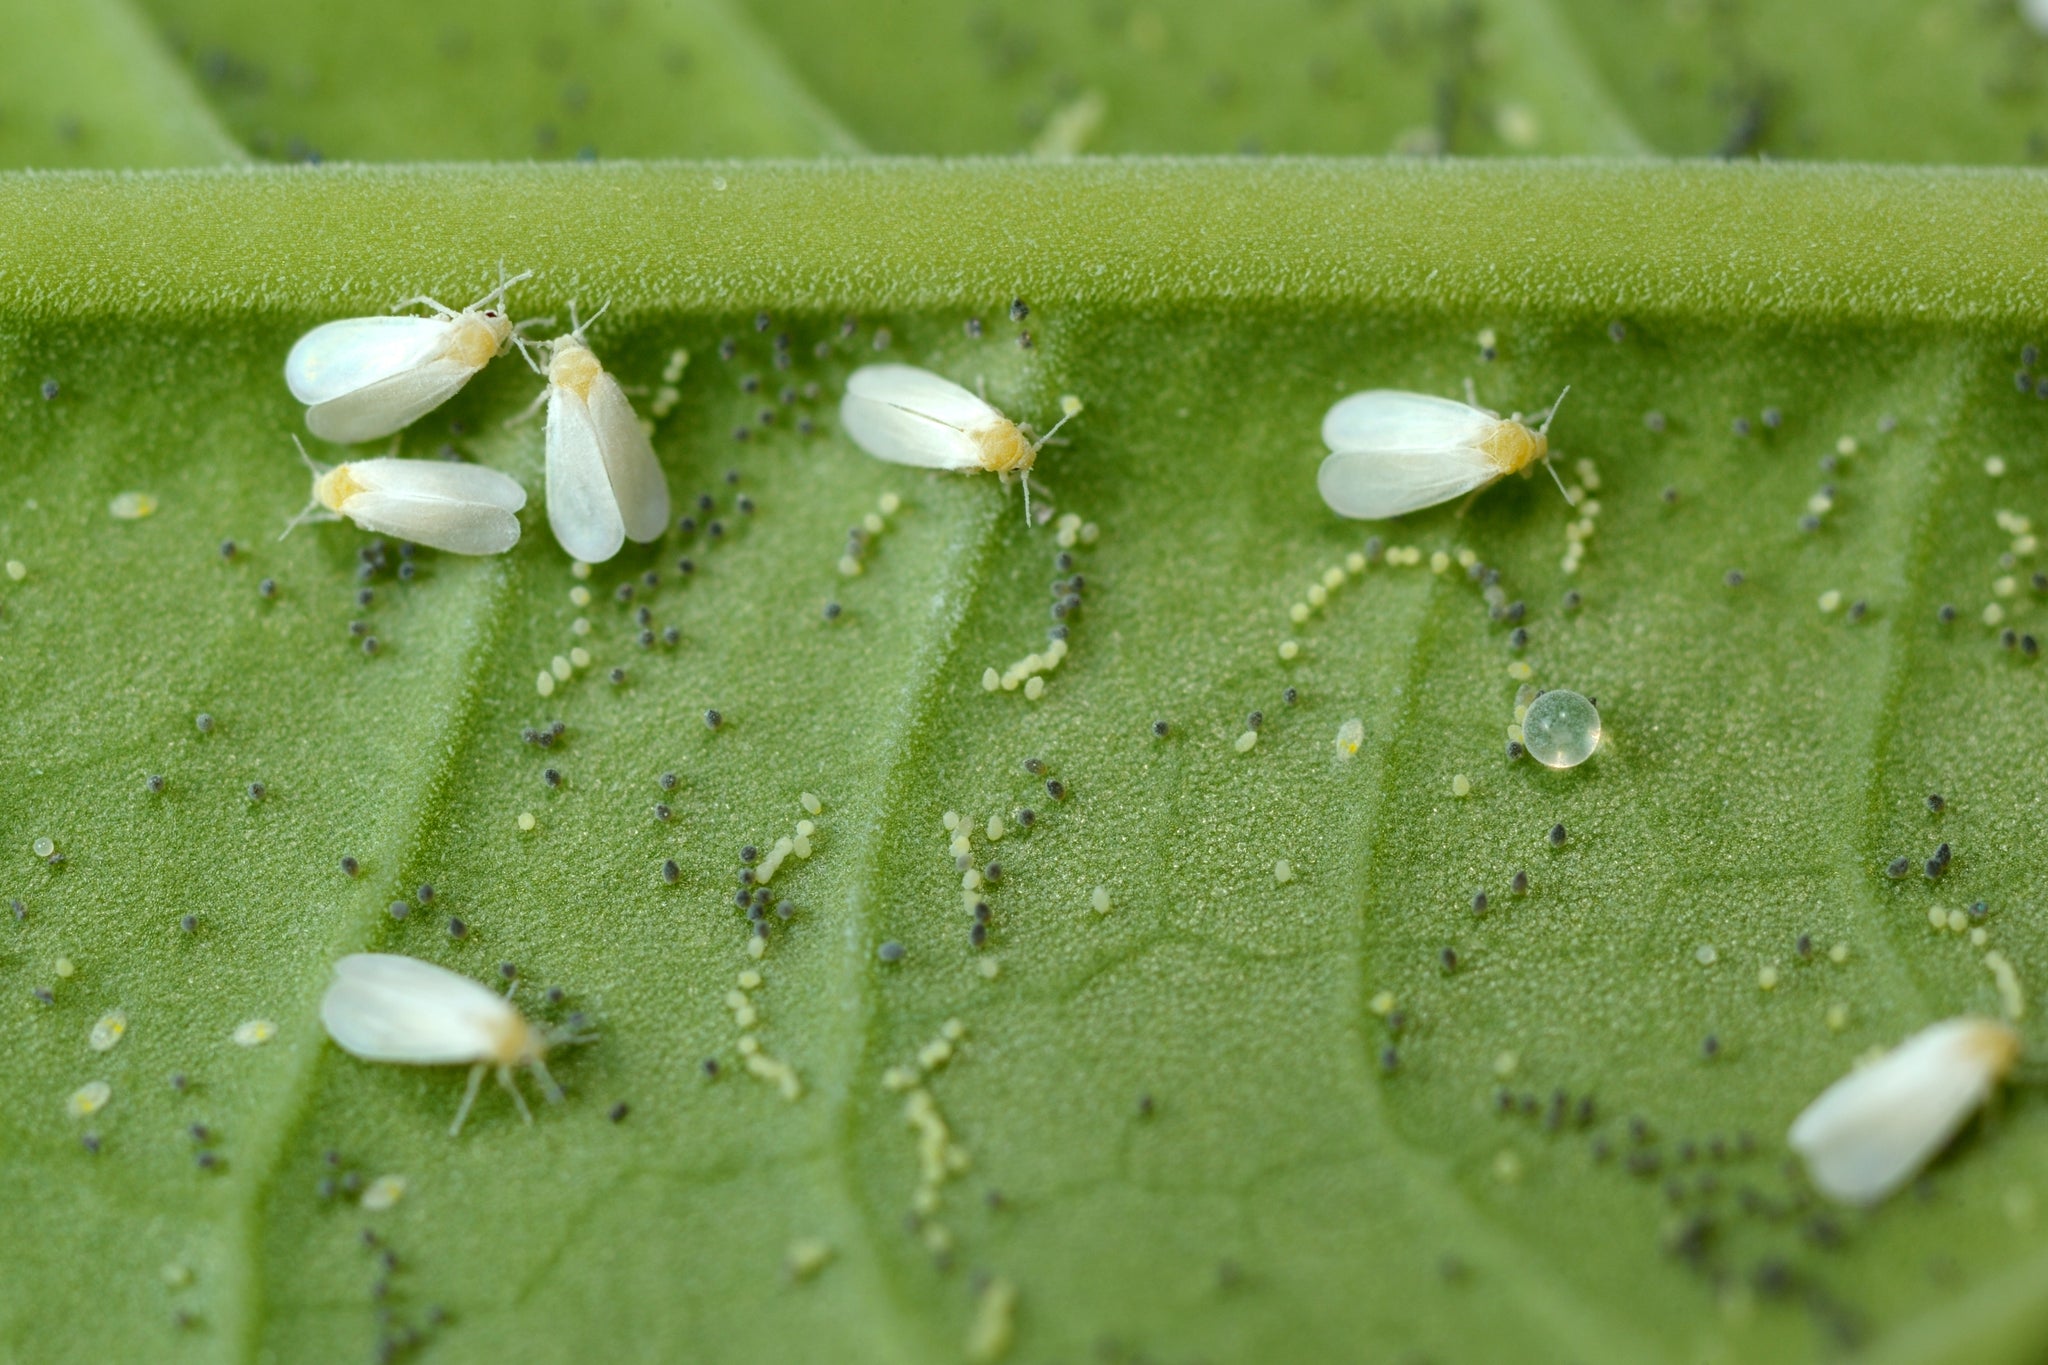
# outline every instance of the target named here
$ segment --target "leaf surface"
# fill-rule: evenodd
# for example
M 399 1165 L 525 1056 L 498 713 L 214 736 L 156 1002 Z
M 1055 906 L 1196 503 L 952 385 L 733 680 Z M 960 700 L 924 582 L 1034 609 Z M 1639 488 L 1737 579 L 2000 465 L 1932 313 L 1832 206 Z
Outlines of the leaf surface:
M 2041 670 L 1980 617 L 2038 632 L 2037 558 L 1994 513 L 2043 514 L 2039 401 L 2012 382 L 2048 286 L 2031 234 L 2048 194 L 2029 174 L 1773 167 L 1225 162 L 293 170 L 0 179 L 0 354 L 11 455 L 0 466 L 0 610 L 8 896 L 24 906 L 0 939 L 11 1104 L 0 1119 L 0 1228 L 17 1248 L 0 1340 L 22 1357 L 218 1359 L 360 1353 L 410 1326 L 431 1358 L 659 1351 L 713 1359 L 959 1360 L 998 1282 L 1015 1287 L 1014 1358 L 1276 1359 L 1414 1352 L 1447 1359 L 1809 1359 L 1847 1338 L 1899 1359 L 2031 1359 L 2048 1129 L 2037 1095 L 2017 1090 L 1910 1194 L 1865 1217 L 1822 1210 L 1785 1171 L 1784 1125 L 1859 1054 L 1946 1014 L 1999 1009 L 1986 946 L 2037 982 L 2048 951 L 2030 904 L 2042 811 Z M 623 383 L 655 389 L 678 348 L 690 357 L 654 440 L 691 529 L 576 578 L 545 532 L 538 424 L 508 427 L 536 380 L 503 362 L 404 436 L 403 453 L 487 462 L 528 484 L 525 541 L 487 562 L 424 553 L 359 576 L 365 534 L 331 523 L 274 538 L 306 496 L 280 360 L 305 326 L 429 293 L 481 292 L 500 262 L 537 271 L 516 313 L 610 299 L 592 342 Z M 488 981 L 512 962 L 537 1018 L 586 1011 L 600 1039 L 550 1059 L 570 1098 L 526 1128 L 494 1088 L 451 1142 L 461 1073 L 361 1064 L 323 1041 L 315 1010 L 333 959 L 353 950 L 409 952 Z M 1322 410 L 1372 385 L 1454 394 L 1467 375 L 1496 407 L 1535 410 L 1574 386 L 1552 430 L 1560 472 L 1600 502 L 1573 511 L 1541 476 L 1384 527 L 1338 522 L 1314 493 Z M 881 465 L 838 436 L 834 401 L 851 367 L 879 356 L 932 366 L 1042 428 L 1070 392 L 1087 406 L 1039 460 L 1034 496 L 1099 528 L 1066 568 L 1013 487 Z M 1505 760 L 1519 662 L 1599 701 L 1603 750 L 1567 773 Z M 788 834 L 818 794 L 814 856 L 783 864 L 764 957 L 733 900 L 741 849 Z M 965 1165 L 921 1196 L 919 1136 L 891 1079 L 958 1020 L 961 1036 L 920 1081 Z M 1045 643 L 1052 581 L 1086 577 L 1067 656 L 1036 702 L 980 681 Z M 971 867 L 999 861 L 988 946 L 977 951 L 943 813 L 972 816 Z M 1375 536 L 1424 562 L 1347 571 L 1299 626 L 1288 609 Z M 1525 609 L 1522 651 L 1454 556 L 1467 549 Z M 799 1100 L 747 1071 L 742 1035 L 802 1079 Z M 1928 925 L 1981 899 L 1987 945 Z M 900 496 L 845 577 L 846 531 Z M 396 1206 L 365 1212 L 351 1188 L 403 1175 Z M 536 675 L 580 647 L 591 656 L 543 699 Z M 114 1098 L 85 1120 L 66 1101 L 93 1079 Z M 128 1021 L 111 1052 L 87 1041 L 109 1010 Z M 831 1250 L 814 1275 L 784 1270 L 807 1241 Z M 142 521 L 108 514 L 128 491 L 159 500 Z M 1955 860 L 1939 883 L 1916 869 L 1945 840 Z M 1568 525 L 1595 525 L 1567 575 Z

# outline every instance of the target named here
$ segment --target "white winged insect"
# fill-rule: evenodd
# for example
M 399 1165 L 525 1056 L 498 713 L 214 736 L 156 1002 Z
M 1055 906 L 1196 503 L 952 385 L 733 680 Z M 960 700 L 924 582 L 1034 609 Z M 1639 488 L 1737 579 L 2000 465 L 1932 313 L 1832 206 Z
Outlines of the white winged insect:
M 545 344 L 547 363 L 543 368 L 523 341 L 520 347 L 529 364 L 548 381 L 537 403 L 546 402 L 546 499 L 549 524 L 562 548 L 578 561 L 598 564 L 616 555 L 625 539 L 646 543 L 664 535 L 671 506 L 664 472 L 621 386 L 603 367 L 582 337 L 595 318 L 580 322 L 571 303 L 572 332 Z
M 313 476 L 312 495 L 306 507 L 286 526 L 286 535 L 303 521 L 350 519 L 363 529 L 457 554 L 488 555 L 507 551 L 519 540 L 520 528 L 516 515 L 526 502 L 525 490 L 509 476 L 481 466 L 443 461 L 379 457 L 326 467 L 313 460 L 294 436 L 294 442 Z
M 502 304 L 507 289 L 531 276 L 530 270 L 506 280 L 468 307 L 456 311 L 424 295 L 398 304 L 398 310 L 423 302 L 435 310 L 433 316 L 374 316 L 339 320 L 313 328 L 296 341 L 285 362 L 285 378 L 294 396 L 307 405 L 307 428 L 319 438 L 341 444 L 364 442 L 392 434 L 452 397 L 488 362 L 506 350 L 516 330 Z
M 1374 390 L 1349 395 L 1331 407 L 1322 422 L 1322 437 L 1331 452 L 1318 469 L 1318 487 L 1327 504 L 1342 516 L 1363 519 L 1392 518 L 1472 493 L 1541 459 L 1549 469 L 1547 431 L 1568 387 L 1533 431 L 1515 414 L 1505 419 L 1473 403 L 1402 391 Z
M 449 1134 L 458 1135 L 476 1098 L 485 1072 L 492 1068 L 527 1123 L 533 1118 L 513 1079 L 514 1068 L 528 1067 L 550 1103 L 560 1103 L 564 1095 L 545 1067 L 544 1056 L 551 1047 L 587 1040 L 573 1031 L 543 1030 L 529 1021 L 503 996 L 467 977 L 426 962 L 401 955 L 365 953 L 345 956 L 335 964 L 334 978 L 321 1002 L 321 1018 L 331 1038 L 347 1052 L 364 1060 L 414 1065 L 471 1065 L 467 1087 Z
M 1855 1205 L 1874 1205 L 1893 1193 L 1943 1149 L 2020 1057 L 2020 1036 L 2004 1022 L 1964 1017 L 1941 1021 L 1918 1032 L 1884 1056 L 1838 1080 L 1807 1106 L 1789 1129 L 1788 1144 L 1804 1158 L 1815 1186 L 1829 1198 Z
M 897 364 L 864 366 L 850 374 L 840 409 L 842 425 L 855 442 L 873 456 L 899 464 L 964 472 L 982 470 L 996 473 L 1006 481 L 1013 472 L 1022 478 L 1028 520 L 1030 490 L 1029 475 L 1039 449 L 1079 410 L 1078 403 L 1069 403 L 1060 421 L 1041 437 L 1031 438 L 1028 426 L 1015 424 L 977 394 L 925 369 Z

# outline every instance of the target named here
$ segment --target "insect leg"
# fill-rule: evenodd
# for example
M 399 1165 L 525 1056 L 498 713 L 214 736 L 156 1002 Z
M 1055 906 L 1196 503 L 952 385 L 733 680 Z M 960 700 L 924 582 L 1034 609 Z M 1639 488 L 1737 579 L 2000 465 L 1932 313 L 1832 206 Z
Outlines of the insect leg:
M 478 1094 L 486 1063 L 479 1062 L 472 1067 L 468 1079 L 464 1096 L 449 1132 L 450 1137 L 458 1136 Z

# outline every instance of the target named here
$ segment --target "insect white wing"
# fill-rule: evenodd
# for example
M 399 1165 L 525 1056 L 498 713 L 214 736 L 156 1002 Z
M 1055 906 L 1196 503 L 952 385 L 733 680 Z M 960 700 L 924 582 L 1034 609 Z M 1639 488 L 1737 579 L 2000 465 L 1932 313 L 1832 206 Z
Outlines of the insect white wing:
M 1002 420 L 1000 413 L 968 390 L 928 371 L 905 365 L 864 366 L 849 377 L 841 406 L 841 423 L 851 438 L 870 454 L 899 464 L 964 471 L 981 467 L 981 450 L 968 433 Z
M 394 433 L 451 398 L 476 372 L 476 368 L 450 357 L 422 362 L 309 408 L 306 417 L 308 430 L 322 439 L 341 444 L 364 442 Z
M 962 386 L 923 368 L 897 364 L 863 366 L 847 378 L 847 393 L 914 411 L 957 429 L 970 430 L 987 424 L 1000 415 L 990 404 Z
M 363 493 L 351 498 L 343 510 L 346 515 L 364 530 L 422 544 L 454 554 L 493 555 L 510 549 L 516 544 L 520 533 L 516 518 L 498 506 L 473 503 L 425 503 L 393 493 Z
M 481 504 L 516 513 L 526 505 L 526 492 L 515 479 L 489 467 L 452 461 L 404 459 L 382 457 L 349 462 L 348 467 L 358 483 L 374 491 L 402 494 L 417 498 Z
M 414 958 L 387 954 L 353 954 L 336 962 L 334 979 L 321 1002 L 321 1018 L 329 1034 L 344 1050 L 367 1060 L 425 1065 L 471 1063 L 494 1058 L 501 1039 L 525 1026 L 516 1009 L 506 1000 L 469 978 Z
M 1332 452 L 1319 467 L 1318 486 L 1327 504 L 1341 515 L 1365 520 L 1395 517 L 1454 498 L 1497 478 L 1502 470 L 1478 445 L 1500 425 L 1499 419 L 1469 404 L 1423 394 L 1390 390 L 1373 390 L 1350 395 L 1329 408 L 1322 425 L 1323 440 Z
M 546 457 L 546 500 L 549 525 L 561 547 L 576 560 L 591 564 L 606 562 L 620 550 L 625 536 L 624 519 L 608 475 L 599 434 L 587 403 L 567 390 L 556 388 L 549 390 L 545 435 Z
M 525 503 L 524 490 L 505 474 L 479 466 L 432 461 L 380 458 L 348 463 L 348 479 L 357 486 L 336 509 L 362 528 L 457 554 L 484 555 L 501 553 L 516 544 L 521 531 L 515 514 Z
M 585 563 L 603 562 L 616 554 L 627 537 L 642 543 L 658 539 L 666 529 L 670 505 L 665 475 L 622 387 L 603 368 L 581 336 L 588 322 L 577 321 L 572 303 L 572 331 L 549 344 L 544 368 L 528 353 L 529 364 L 545 376 L 547 501 L 550 526 L 564 550 Z
M 605 470 L 628 538 L 640 543 L 657 540 L 665 533 L 670 510 L 669 494 L 664 474 L 650 442 L 619 383 L 607 372 L 593 382 L 588 397 L 589 418 L 598 435 Z
M 1322 439 L 1332 452 L 1398 451 L 1428 451 L 1476 444 L 1490 433 L 1499 420 L 1476 407 L 1453 400 L 1406 391 L 1374 390 L 1353 394 L 1337 402 L 1327 411 L 1322 426 Z
M 1499 470 L 1482 452 L 1467 445 L 1421 449 L 1345 450 L 1328 455 L 1318 469 L 1318 487 L 1327 504 L 1340 515 L 1360 519 L 1386 519 L 1440 503 L 1477 488 L 1498 476 Z
M 309 406 L 327 403 L 435 358 L 445 343 L 451 323 L 446 317 L 382 316 L 339 320 L 317 326 L 296 340 L 284 364 L 287 384 L 296 399 Z
M 528 273 L 508 279 L 460 312 L 423 298 L 406 303 L 429 303 L 436 315 L 345 319 L 315 327 L 296 341 L 285 363 L 285 377 L 294 395 L 309 405 L 308 428 L 321 438 L 343 443 L 365 441 L 392 434 L 448 398 L 503 349 L 515 329 L 500 307 L 488 307 Z
M 1961 1018 L 1940 1022 L 1917 1033 L 1882 1058 L 1838 1080 L 1810 1104 L 1792 1124 L 1787 1141 L 1804 1158 L 1815 1185 L 1828 1197 L 1850 1204 L 1872 1205 L 1892 1194 L 1944 1148 L 2018 1056 L 2018 1036 L 2006 1025 L 1981 1019 Z

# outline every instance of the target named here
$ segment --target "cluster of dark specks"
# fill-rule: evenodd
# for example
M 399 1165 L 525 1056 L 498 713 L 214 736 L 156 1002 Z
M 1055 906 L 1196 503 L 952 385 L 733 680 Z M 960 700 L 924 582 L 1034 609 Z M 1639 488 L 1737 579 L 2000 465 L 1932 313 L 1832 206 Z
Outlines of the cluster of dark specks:
M 2039 364 L 2039 348 L 2032 344 L 2027 344 L 2021 348 L 2019 368 L 2014 372 L 2014 386 L 2019 394 L 2048 399 L 2048 376 L 2037 378 L 2034 372 Z
M 1665 1138 L 1640 1116 L 1627 1120 L 1624 1137 L 1597 1132 L 1588 1148 L 1595 1168 L 1614 1169 L 1640 1183 L 1655 1182 L 1672 1214 L 1663 1239 L 1663 1250 L 1717 1289 L 1744 1285 L 1767 1299 L 1794 1295 L 1843 1344 L 1852 1346 L 1862 1337 L 1858 1319 L 1783 1252 L 1757 1249 L 1790 1233 L 1811 1252 L 1832 1253 L 1847 1244 L 1847 1228 L 1820 1205 L 1794 1167 L 1758 1166 L 1763 1149 L 1748 1131 L 1695 1138 Z M 1523 1109 L 1532 1097 L 1506 1098 L 1503 1109 Z M 1720 1045 L 1711 1035 L 1702 1045 L 1702 1056 L 1711 1057 Z M 1783 1183 L 1778 1191 L 1766 1187 L 1773 1178 Z
M 772 429 L 779 425 L 792 425 L 800 435 L 811 436 L 819 427 L 810 407 L 823 396 L 822 386 L 814 380 L 798 383 L 793 377 L 777 383 L 773 397 L 776 406 L 768 406 L 768 387 L 760 374 L 750 371 L 741 375 L 736 384 L 743 400 L 742 413 L 732 428 L 732 439 L 740 444 L 752 440 L 758 429 Z M 774 331 L 766 357 L 774 369 L 787 375 L 798 367 L 800 349 L 796 335 L 786 328 Z M 744 344 L 739 336 L 727 335 L 720 341 L 717 352 L 721 360 L 731 363 L 740 359 Z M 821 335 L 808 347 L 809 354 L 817 360 L 829 359 L 837 348 L 832 337 Z M 858 320 L 849 317 L 837 328 L 837 340 L 851 340 L 858 329 Z M 756 316 L 754 334 L 764 335 L 774 328 L 774 319 L 765 313 Z M 887 330 L 877 333 L 875 349 L 887 349 Z M 795 414 L 793 423 L 784 413 Z

